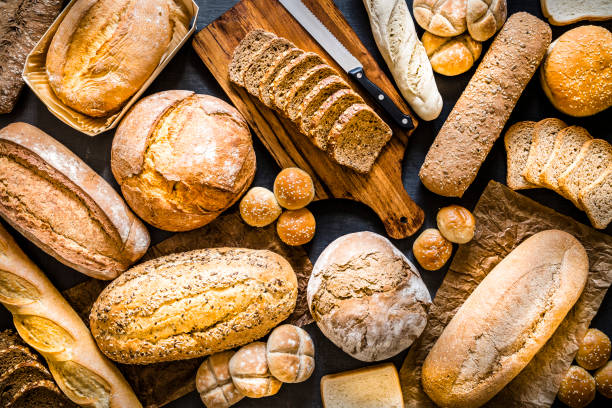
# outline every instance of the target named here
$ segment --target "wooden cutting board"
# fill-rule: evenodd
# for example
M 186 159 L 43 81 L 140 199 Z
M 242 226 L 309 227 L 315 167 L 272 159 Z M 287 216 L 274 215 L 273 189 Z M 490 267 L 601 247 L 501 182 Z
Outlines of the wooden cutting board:
M 392 126 L 394 135 L 379 157 L 371 172 L 365 176 L 336 164 L 296 129 L 292 123 L 277 112 L 266 107 L 244 89 L 229 83 L 228 68 L 233 51 L 249 30 L 258 28 L 265 29 L 291 41 L 301 49 L 318 53 L 348 81 L 349 77 L 284 8 L 280 3 L 274 0 L 243 0 L 196 35 L 193 42 L 194 48 L 236 107 L 245 117 L 257 135 L 281 167 L 299 167 L 310 173 L 315 183 L 316 199 L 343 198 L 361 202 L 372 208 L 384 223 L 387 233 L 395 239 L 402 239 L 415 233 L 423 223 L 424 215 L 422 209 L 418 207 L 404 189 L 401 176 L 401 166 L 410 132 Z M 304 4 L 313 12 L 363 65 L 367 76 L 392 98 L 403 111 L 410 114 L 416 127 L 417 120 L 392 84 L 360 41 L 332 0 L 304 0 Z M 359 92 L 370 106 L 375 107 L 373 100 L 356 83 L 352 83 L 355 90 Z M 389 119 L 377 108 L 380 116 L 391 124 Z

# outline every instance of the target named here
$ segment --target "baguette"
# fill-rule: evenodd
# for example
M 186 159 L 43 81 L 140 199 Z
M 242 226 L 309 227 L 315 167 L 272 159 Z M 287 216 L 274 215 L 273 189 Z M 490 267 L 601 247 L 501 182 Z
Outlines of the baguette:
M 52 137 L 37 128 L 25 123 L 13 123 L 0 130 L 0 216 L 26 237 L 46 252 L 68 266 L 97 279 L 109 280 L 115 278 L 143 255 L 149 244 L 149 234 L 145 227 L 129 209 L 123 200 L 109 184 L 78 157 Z
M 474 290 L 446 327 L 426 358 L 422 370 L 422 383 L 425 391 L 435 403 L 443 407 L 473 408 L 482 406 L 510 382 L 528 363 L 553 334 L 580 296 L 586 283 L 589 267 L 587 254 L 581 243 L 570 234 L 557 230 L 547 230 L 533 235 L 518 246 L 495 267 Z
M 518 12 L 510 17 L 496 38 L 432 144 L 419 173 L 422 182 L 431 191 L 440 195 L 452 197 L 461 197 L 476 177 L 479 169 L 497 139 L 500 135 L 516 103 L 544 56 L 551 39 L 551 30 L 548 24 L 525 12 Z
M 55 380 L 63 392 L 74 402 L 85 407 L 106 408 L 142 407 L 140 403 L 130 387 L 116 367 L 102 355 L 84 323 L 43 273 L 21 250 L 5 229 L 0 225 L 0 301 L 12 314 L 15 325 L 21 337 L 31 346 L 43 355 Z

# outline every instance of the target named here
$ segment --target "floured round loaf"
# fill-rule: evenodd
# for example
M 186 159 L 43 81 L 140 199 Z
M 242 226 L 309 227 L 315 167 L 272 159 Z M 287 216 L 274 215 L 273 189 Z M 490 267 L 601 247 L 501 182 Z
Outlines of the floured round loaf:
M 111 359 L 126 364 L 146 364 L 200 357 L 244 345 L 262 337 L 290 315 L 295 308 L 297 296 L 297 278 L 291 266 L 283 257 L 270 251 L 235 248 L 218 248 L 197 250 L 161 257 L 141 264 L 129 270 L 114 281 L 102 292 L 92 308 L 90 319 L 91 330 L 101 350 Z
M 364 361 L 378 361 L 392 357 L 410 346 L 423 330 L 427 322 L 427 314 L 431 301 L 430 295 L 417 270 L 404 255 L 385 238 L 377 234 L 369 232 L 357 232 L 338 238 L 325 249 L 314 266 L 307 288 L 307 297 L 311 314 L 321 330 L 333 343 L 355 358 Z

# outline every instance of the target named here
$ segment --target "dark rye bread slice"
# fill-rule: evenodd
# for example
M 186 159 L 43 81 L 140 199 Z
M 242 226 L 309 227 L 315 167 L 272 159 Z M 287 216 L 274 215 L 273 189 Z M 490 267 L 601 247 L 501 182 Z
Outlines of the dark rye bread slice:
M 229 77 L 231 81 L 241 86 L 244 86 L 243 80 L 245 71 L 252 61 L 253 56 L 268 42 L 277 36 L 273 34 L 260 29 L 256 29 L 249 32 L 235 49 L 229 66 Z
M 310 123 L 312 128 L 309 132 L 309 135 L 314 144 L 322 150 L 327 150 L 327 146 L 329 133 L 332 127 L 342 113 L 353 104 L 360 104 L 364 102 L 360 95 L 349 89 L 340 89 L 326 99 L 324 103 L 312 114 Z
M 543 169 L 549 158 L 553 150 L 556 137 L 559 132 L 568 125 L 559 119 L 553 118 L 548 118 L 537 122 L 535 126 L 532 144 L 527 161 L 526 167 L 522 174 L 527 181 L 536 185 L 542 186 L 540 179 Z
M 294 83 L 299 80 L 306 71 L 313 67 L 325 63 L 317 53 L 307 52 L 292 61 L 280 71 L 274 80 L 271 87 L 269 88 L 270 98 L 274 106 L 280 109 L 285 103 L 285 101 Z
M 22 363 L 30 361 L 38 361 L 36 356 L 27 348 L 23 346 L 19 345 L 11 345 L 6 348 L 1 350 L 0 351 L 0 373 L 3 373 Z
M 302 132 L 308 135 L 313 127 L 314 114 L 325 101 L 332 95 L 339 90 L 344 89 L 350 89 L 350 87 L 341 77 L 334 75 L 319 82 L 315 87 L 305 98 L 302 105 L 298 124 Z
M 586 213 L 593 226 L 598 229 L 605 229 L 612 220 L 612 168 L 608 168 L 598 179 L 580 192 L 579 201 Z
M 253 58 L 251 63 L 244 73 L 243 82 L 248 92 L 257 97 L 259 97 L 259 85 L 263 77 L 277 57 L 290 49 L 295 48 L 295 46 L 289 41 L 283 38 L 274 38 L 265 45 Z
M 51 374 L 49 372 L 42 364 L 33 360 L 23 362 L 16 365 L 3 373 L 0 373 L 0 395 L 3 395 L 8 390 L 21 388 L 24 384 L 41 380 L 52 380 Z
M 272 102 L 270 98 L 270 88 L 274 80 L 280 71 L 294 60 L 305 53 L 304 51 L 297 48 L 293 48 L 284 52 L 276 58 L 262 78 L 258 87 L 259 94 L 258 95 L 261 101 L 268 107 L 272 107 Z
M 25 382 L 21 386 L 11 388 L 5 391 L 0 397 L 0 406 L 7 408 L 17 408 L 34 407 L 38 408 L 41 407 L 45 408 L 50 407 L 58 408 L 69 407 L 78 407 L 65 397 L 58 388 L 53 381 L 45 379 L 40 380 Z
M 307 95 L 319 82 L 328 77 L 335 75 L 336 71 L 326 64 L 321 64 L 313 67 L 306 72 L 292 87 L 288 93 L 285 105 L 281 109 L 291 120 L 295 121 L 299 115 L 301 105 Z
M 335 161 L 360 173 L 368 173 L 371 169 L 382 149 L 392 136 L 392 130 L 370 107 L 364 104 L 357 104 L 351 106 L 341 114 L 329 133 L 328 150 L 331 156 Z
M 507 184 L 511 189 L 515 190 L 533 188 L 537 186 L 531 183 L 524 178 L 523 174 L 532 144 L 534 134 L 534 130 L 536 122 L 530 121 L 525 121 L 521 122 L 517 122 L 508 129 L 504 136 L 504 142 L 507 155 Z

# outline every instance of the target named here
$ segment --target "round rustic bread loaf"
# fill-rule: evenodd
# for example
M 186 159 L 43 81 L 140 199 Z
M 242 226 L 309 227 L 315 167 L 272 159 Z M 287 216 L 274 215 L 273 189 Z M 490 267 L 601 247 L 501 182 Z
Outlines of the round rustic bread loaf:
M 120 124 L 113 141 L 111 156 L 111 169 L 130 207 L 143 219 L 157 228 L 172 231 L 182 231 L 194 229 L 205 225 L 234 203 L 246 190 L 253 179 L 256 165 L 250 132 L 244 119 L 237 110 L 225 102 L 212 96 L 199 95 L 189 91 L 165 91 L 147 97 L 134 106 Z
M 355 358 L 364 361 L 377 361 L 389 358 L 408 348 L 421 333 L 427 322 L 427 312 L 432 299 L 418 272 L 408 259 L 384 237 L 370 232 L 359 232 L 346 235 L 337 239 L 326 248 L 316 262 L 308 284 L 307 297 L 311 314 L 321 330 L 333 343 Z
M 198 369 L 196 376 L 196 388 L 200 396 L 202 401 L 207 408 L 228 408 L 244 398 L 244 395 L 238 391 L 233 382 L 229 370 L 229 362 L 235 352 L 231 351 L 227 351 L 212 355 L 205 360 Z

